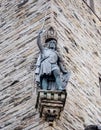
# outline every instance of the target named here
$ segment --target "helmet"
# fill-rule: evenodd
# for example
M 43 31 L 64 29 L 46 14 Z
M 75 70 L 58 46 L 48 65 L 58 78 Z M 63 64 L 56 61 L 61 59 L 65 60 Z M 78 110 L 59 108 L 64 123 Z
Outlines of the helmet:
M 57 33 L 54 29 L 53 27 L 48 27 L 50 28 L 46 31 L 45 38 L 45 43 L 49 42 L 51 40 L 55 40 L 57 43 Z

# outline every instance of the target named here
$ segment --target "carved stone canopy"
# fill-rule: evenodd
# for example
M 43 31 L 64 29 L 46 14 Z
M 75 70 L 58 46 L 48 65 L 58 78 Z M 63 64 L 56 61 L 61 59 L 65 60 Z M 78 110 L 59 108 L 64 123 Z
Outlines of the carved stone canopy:
M 52 27 L 48 27 L 50 28 L 46 31 L 45 38 L 45 43 L 46 43 L 51 40 L 53 40 L 57 41 L 57 34 L 56 30 Z

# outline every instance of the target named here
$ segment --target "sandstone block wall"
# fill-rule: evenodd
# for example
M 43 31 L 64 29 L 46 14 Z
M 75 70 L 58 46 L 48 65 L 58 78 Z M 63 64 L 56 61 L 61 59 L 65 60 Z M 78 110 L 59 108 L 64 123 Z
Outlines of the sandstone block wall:
M 101 8 L 100 10 L 101 1 L 99 0 L 84 0 L 92 10 L 95 14 L 95 16 L 96 14 L 99 18 L 101 22 Z
M 45 0 L 29 0 L 24 3 L 18 3 L 21 1 L 11 0 L 1 0 L 1 8 L 0 41 L 0 129 L 5 130 L 43 130 L 41 129 L 47 130 L 51 129 L 58 130 L 84 130 L 84 124 L 101 124 L 101 100 L 99 82 L 99 77 L 98 73 L 101 73 L 101 23 L 97 18 L 81 0 Z M 50 128 L 46 122 L 39 118 L 39 113 L 34 109 L 36 98 L 36 92 L 33 75 L 34 71 L 31 71 L 30 66 L 32 62 L 36 63 L 36 59 L 38 56 L 39 51 L 36 43 L 36 39 L 39 31 L 42 26 L 44 18 L 47 7 L 47 14 L 44 29 L 46 29 L 50 25 L 54 26 L 57 30 L 58 34 L 58 47 L 66 65 L 67 69 L 71 71 L 71 77 L 67 89 L 68 95 L 64 111 L 61 116 L 60 120 L 55 123 L 53 128 Z

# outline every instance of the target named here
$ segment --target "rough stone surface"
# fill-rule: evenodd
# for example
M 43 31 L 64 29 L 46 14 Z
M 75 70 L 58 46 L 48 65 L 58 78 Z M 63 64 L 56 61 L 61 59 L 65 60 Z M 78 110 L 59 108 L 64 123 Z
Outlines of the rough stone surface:
M 101 9 L 100 4 L 101 6 L 101 1 L 99 0 L 94 0 L 94 4 L 95 12 L 99 17 L 101 21 Z
M 3 0 L 0 2 L 1 10 L 0 39 L 0 129 L 3 130 L 47 130 L 51 129 L 56 130 L 84 130 L 84 124 L 88 125 L 93 124 L 101 124 L 101 99 L 99 83 L 99 77 L 98 73 L 101 73 L 101 24 L 97 17 L 94 15 L 82 0 L 38 0 L 27 0 L 23 3 L 19 3 L 22 1 L 12 0 Z M 54 123 L 54 127 L 49 127 L 47 123 L 40 119 L 38 111 L 35 110 L 36 92 L 33 75 L 34 71 L 31 71 L 30 66 L 32 62 L 36 63 L 36 58 L 39 52 L 38 48 L 36 44 L 36 39 L 39 31 L 42 26 L 46 10 L 47 8 L 47 14 L 44 28 L 46 29 L 50 25 L 54 26 L 57 30 L 58 34 L 58 47 L 66 65 L 67 69 L 71 70 L 71 77 L 67 88 L 68 94 L 66 103 L 65 108 L 61 116 L 60 120 Z M 101 8 L 99 8 L 99 9 L 101 13 Z
M 91 8 L 94 12 L 99 18 L 101 21 L 101 6 L 100 8 L 101 4 L 101 0 L 83 0 L 88 4 L 89 8 L 90 6 Z

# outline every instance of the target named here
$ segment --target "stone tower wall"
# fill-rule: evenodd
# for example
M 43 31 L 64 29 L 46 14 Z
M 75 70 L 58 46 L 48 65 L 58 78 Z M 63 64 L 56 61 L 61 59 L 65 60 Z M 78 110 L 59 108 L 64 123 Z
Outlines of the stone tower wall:
M 84 0 L 87 4 L 92 10 L 95 14 L 95 16 L 96 14 L 99 18 L 101 22 L 101 8 L 100 10 L 101 1 L 99 0 Z
M 5 130 L 43 130 L 41 129 L 47 130 L 51 129 L 56 130 L 84 130 L 84 124 L 88 125 L 91 124 L 101 124 L 101 100 L 99 82 L 99 77 L 98 73 L 101 73 L 101 24 L 99 20 L 90 10 L 83 1 L 79 0 L 30 0 L 25 2 L 21 4 L 16 0 L 1 0 L 1 11 L 0 50 L 0 129 Z M 35 110 L 36 92 L 33 74 L 34 73 L 30 68 L 31 63 L 34 62 L 35 63 L 39 53 L 39 50 L 36 44 L 36 40 L 39 30 L 41 29 L 46 11 L 47 8 L 47 13 L 44 27 L 45 31 L 50 25 L 55 27 L 58 33 L 58 47 L 63 58 L 67 69 L 71 71 L 71 77 L 67 88 L 68 96 L 66 102 L 65 108 L 62 114 L 60 119 L 55 123 L 53 128 L 48 127 L 48 123 L 39 118 L 39 113 Z

